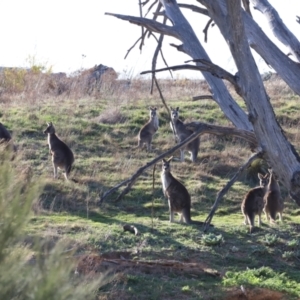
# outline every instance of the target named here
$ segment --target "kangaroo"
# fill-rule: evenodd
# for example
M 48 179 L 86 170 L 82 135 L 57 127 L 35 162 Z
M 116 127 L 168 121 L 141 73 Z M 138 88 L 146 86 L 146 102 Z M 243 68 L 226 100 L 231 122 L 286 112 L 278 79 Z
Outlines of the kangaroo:
M 246 225 L 250 224 L 250 233 L 252 233 L 254 228 L 254 225 L 255 215 L 258 215 L 258 227 L 260 227 L 261 223 L 261 214 L 263 210 L 264 206 L 264 196 L 266 192 L 268 183 L 269 183 L 269 174 L 263 175 L 259 173 L 258 172 L 258 177 L 260 181 L 260 185 L 259 186 L 252 189 L 247 193 L 242 202 L 241 206 L 241 210 L 244 216 L 244 224 Z
M 282 220 L 282 214 L 284 206 L 282 196 L 281 198 L 280 188 L 274 174 L 272 169 L 269 169 L 270 175 L 269 183 L 267 187 L 267 190 L 264 197 L 264 210 L 267 220 L 270 220 L 271 223 L 274 223 L 276 219 L 277 213 L 279 214 L 279 218 L 281 222 Z
M 203 222 L 195 221 L 191 219 L 190 211 L 191 207 L 191 199 L 190 195 L 184 185 L 175 178 L 173 176 L 171 173 L 171 169 L 170 162 L 173 157 L 172 157 L 167 160 L 163 159 L 162 162 L 162 166 L 161 179 L 162 183 L 163 191 L 168 200 L 169 209 L 170 215 L 169 221 L 174 223 L 174 213 L 178 213 L 180 216 L 180 222 L 184 221 L 185 223 L 190 224 L 203 224 Z
M 17 150 L 17 146 L 14 143 L 12 137 L 10 133 L 2 123 L 0 123 L 0 141 L 1 149 L 2 149 L 11 153 L 10 158 L 9 156 L 10 161 L 13 161 L 15 159 Z
M 72 165 L 74 162 L 74 157 L 73 153 L 69 147 L 61 140 L 57 137 L 55 133 L 55 129 L 52 123 L 52 122 L 48 123 L 47 122 L 47 127 L 44 133 L 49 135 L 48 136 L 49 151 L 52 156 L 52 160 L 54 172 L 54 178 L 57 178 L 57 168 L 64 170 L 64 175 L 66 179 L 67 180 L 68 180 L 68 176 L 71 170 Z
M 5 142 L 7 142 L 11 140 L 11 135 L 4 125 L 1 122 L 0 124 L 0 143 Z
M 138 146 L 135 148 L 142 148 L 145 143 L 147 147 L 147 151 L 150 152 L 152 147 L 151 145 L 153 136 L 156 132 L 157 131 L 159 126 L 159 122 L 157 114 L 157 109 L 158 108 L 154 107 L 155 108 L 149 107 L 150 114 L 150 118 L 148 122 L 140 129 L 138 136 Z
M 175 136 L 178 143 L 180 143 L 190 136 L 193 132 L 185 127 L 185 125 L 179 118 L 179 108 L 178 106 L 175 110 L 171 107 L 170 106 L 171 112 L 171 119 L 170 126 Z M 196 161 L 199 149 L 200 142 L 200 138 L 198 137 L 192 141 L 184 147 L 180 149 L 180 161 L 183 162 L 184 160 L 184 151 L 185 149 L 189 151 L 191 155 L 191 161 L 194 162 Z

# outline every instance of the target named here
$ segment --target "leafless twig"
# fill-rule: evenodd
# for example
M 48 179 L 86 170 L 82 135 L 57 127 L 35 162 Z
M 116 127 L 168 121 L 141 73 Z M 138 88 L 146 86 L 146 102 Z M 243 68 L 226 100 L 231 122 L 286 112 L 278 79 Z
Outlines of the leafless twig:
M 168 106 L 167 105 L 162 93 L 161 89 L 160 88 L 157 80 L 155 76 L 154 74 L 153 79 L 155 82 L 157 88 L 159 92 L 160 97 L 164 106 L 168 113 L 169 117 L 170 121 L 171 120 L 173 128 L 174 130 L 175 126 L 176 125 L 174 125 L 171 117 L 171 113 Z M 173 129 L 174 138 L 174 139 L 176 143 L 176 139 L 175 132 Z
M 210 19 L 206 25 L 203 31 L 204 35 L 204 39 L 205 43 L 207 43 L 207 39 L 208 31 L 210 25 L 213 21 L 213 19 Z

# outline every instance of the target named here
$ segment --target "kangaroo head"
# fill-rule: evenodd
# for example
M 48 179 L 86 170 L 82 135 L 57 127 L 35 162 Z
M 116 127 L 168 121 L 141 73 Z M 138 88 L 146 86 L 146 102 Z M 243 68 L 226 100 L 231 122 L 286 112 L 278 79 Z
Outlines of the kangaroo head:
M 149 107 L 150 114 L 150 118 L 152 119 L 156 117 L 157 111 L 156 113 L 157 109 L 156 107 L 152 108 L 154 107 Z
M 171 116 L 172 120 L 176 120 L 179 119 L 179 107 L 178 107 L 175 109 L 171 107 L 170 106 L 171 112 Z
M 260 185 L 261 187 L 265 187 L 267 186 L 269 182 L 269 178 L 270 174 L 266 173 L 268 174 L 263 175 L 260 173 L 258 173 L 258 177 L 260 180 Z
M 53 122 L 49 122 L 48 124 L 47 122 L 47 127 L 44 131 L 45 134 L 51 134 L 55 133 L 55 129 L 52 123 Z
M 170 163 L 173 158 L 173 156 L 168 159 L 167 160 L 163 158 L 162 161 L 162 171 L 170 171 L 171 168 Z
M 268 169 L 268 170 L 270 174 L 269 184 L 269 188 L 274 189 L 278 189 L 279 187 L 277 179 L 277 177 L 273 171 L 272 167 L 271 169 Z

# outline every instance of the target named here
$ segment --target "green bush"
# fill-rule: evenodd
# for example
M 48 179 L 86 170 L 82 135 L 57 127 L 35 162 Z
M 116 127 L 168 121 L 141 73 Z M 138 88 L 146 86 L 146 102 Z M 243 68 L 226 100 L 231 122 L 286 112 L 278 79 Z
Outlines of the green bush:
M 223 279 L 223 284 L 226 286 L 233 286 L 248 285 L 258 287 L 262 287 L 283 292 L 287 292 L 291 295 L 299 297 L 300 295 L 300 287 L 299 283 L 291 279 L 284 273 L 278 273 L 273 270 L 269 267 L 263 267 L 256 269 L 247 269 L 246 271 L 232 272 L 227 272 Z
M 36 255 L 36 259 L 29 259 L 29 254 L 34 251 L 21 243 L 24 238 L 24 228 L 30 219 L 32 204 L 39 194 L 40 184 L 29 180 L 25 185 L 22 181 L 22 176 L 15 173 L 10 163 L 4 158 L 0 156 L 0 299 L 94 299 L 96 295 L 96 290 L 100 287 L 100 283 L 92 280 L 88 282 L 79 275 L 74 275 L 74 266 L 72 260 L 66 258 L 63 254 L 65 251 L 65 246 L 63 242 L 59 242 L 50 252 L 45 254 L 40 251 L 35 251 Z M 35 250 L 41 250 L 43 245 L 38 244 L 34 245 Z

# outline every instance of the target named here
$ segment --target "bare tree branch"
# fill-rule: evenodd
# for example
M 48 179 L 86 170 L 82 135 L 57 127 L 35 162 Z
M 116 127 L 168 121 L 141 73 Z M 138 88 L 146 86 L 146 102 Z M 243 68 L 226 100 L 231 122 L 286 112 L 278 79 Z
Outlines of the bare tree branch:
M 118 14 L 110 13 L 105 13 L 105 15 L 109 15 L 129 22 L 137 25 L 146 27 L 148 30 L 163 34 L 169 35 L 178 38 L 178 36 L 177 31 L 173 29 L 173 27 L 159 23 L 159 22 L 148 19 L 131 16 L 122 15 Z
M 202 100 L 208 99 L 213 100 L 215 99 L 211 96 L 213 95 L 202 95 L 200 96 L 194 96 L 192 99 L 193 101 Z
M 175 126 L 171 117 L 171 113 L 168 106 L 167 105 L 162 93 L 161 89 L 160 88 L 157 80 L 155 76 L 155 74 L 153 77 L 157 88 L 159 92 L 160 97 L 165 108 L 168 113 L 169 117 L 170 121 L 171 119 L 172 124 L 172 128 L 175 128 Z M 174 139 L 176 143 L 176 135 L 174 130 L 173 129 Z
M 154 13 L 153 20 L 156 20 L 157 18 L 157 13 L 161 10 L 162 6 L 161 3 L 158 3 L 158 5 Z M 150 6 L 149 10 L 150 12 L 150 9 L 158 2 L 155 0 L 155 2 Z
M 155 36 L 156 35 L 153 35 L 157 41 L 157 42 L 157 46 L 154 53 L 152 61 L 152 70 L 155 70 L 156 67 L 158 54 L 161 53 L 161 54 L 163 61 L 168 68 L 168 65 L 163 55 L 162 50 L 162 43 L 165 35 L 161 34 L 158 40 L 157 39 Z M 153 88 L 154 76 L 155 76 L 153 72 L 152 74 L 152 78 L 151 91 L 150 93 L 152 94 L 153 92 Z M 163 24 L 165 24 L 167 19 L 168 18 L 164 17 Z M 171 70 L 170 73 L 171 77 L 173 77 Z
M 139 7 L 140 17 L 143 17 L 142 6 L 141 0 L 139 0 Z M 144 28 L 142 25 L 141 30 L 141 35 L 143 38 L 144 34 Z
M 207 23 L 203 31 L 204 35 L 204 40 L 207 44 L 207 40 L 208 30 L 210 25 L 213 21 L 213 19 L 210 19 Z
M 152 73 L 162 72 L 164 71 L 171 70 L 175 71 L 180 70 L 186 70 L 186 69 L 211 73 L 214 76 L 218 78 L 225 79 L 232 83 L 236 90 L 239 95 L 240 93 L 240 88 L 237 82 L 236 77 L 220 67 L 212 63 L 202 59 L 196 59 L 192 61 L 203 63 L 201 64 L 203 65 L 182 65 L 172 66 L 167 68 L 163 68 L 155 70 L 148 71 L 144 71 L 140 73 L 142 75 Z
M 245 130 L 234 128 L 236 127 L 227 127 L 209 124 L 201 122 L 191 122 L 189 123 L 185 123 L 186 128 L 193 131 L 193 132 L 197 132 L 200 130 L 200 135 L 207 133 L 215 135 L 220 136 L 228 135 L 237 137 L 249 142 L 250 146 L 250 147 L 253 151 L 259 147 L 255 134 L 253 132 Z
M 148 31 L 147 29 L 144 34 L 144 36 L 139 37 L 135 43 L 128 49 L 126 54 L 124 58 L 125 59 L 126 59 L 130 52 L 137 44 L 141 39 L 142 41 L 143 40 Z M 143 42 L 141 41 L 141 45 Z
M 155 0 L 150 6 L 147 11 L 145 15 L 145 18 L 151 10 L 154 5 L 159 1 L 157 0 Z M 143 6 L 147 4 L 149 1 L 149 0 L 146 1 L 142 3 Z M 159 5 L 161 5 L 160 2 Z
M 204 8 L 202 8 L 198 6 L 187 4 L 178 3 L 178 6 L 182 8 L 186 8 L 198 13 L 200 13 L 204 15 L 209 16 L 208 10 Z
M 267 0 L 251 0 L 253 6 L 263 14 L 266 18 L 270 28 L 276 38 L 288 48 L 290 53 L 296 58 L 299 63 L 300 61 L 300 43 L 296 37 L 287 27 L 283 22 L 278 13 L 273 7 Z
M 212 219 L 218 207 L 221 200 L 231 187 L 236 181 L 240 175 L 254 160 L 263 156 L 263 152 L 259 152 L 254 154 L 247 160 L 245 164 L 241 166 L 231 179 L 225 186 L 225 187 L 221 189 L 218 193 L 214 204 L 210 212 L 205 221 L 204 230 L 205 231 L 208 229 Z

